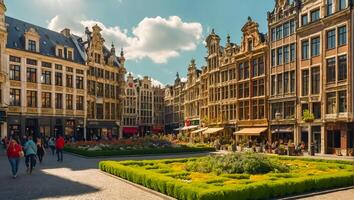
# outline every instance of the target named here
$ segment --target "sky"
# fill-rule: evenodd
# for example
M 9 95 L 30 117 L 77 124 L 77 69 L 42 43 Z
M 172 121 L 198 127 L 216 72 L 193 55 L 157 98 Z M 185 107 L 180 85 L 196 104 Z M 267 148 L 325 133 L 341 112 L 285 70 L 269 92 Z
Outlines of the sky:
M 60 31 L 65 28 L 69 28 L 76 35 L 83 36 L 85 26 L 91 27 L 97 24 L 103 29 L 102 33 L 108 48 L 113 43 L 117 50 L 123 48 L 127 60 L 125 66 L 135 77 L 150 76 L 154 84 L 173 84 L 177 71 L 183 80 L 186 76 L 188 64 L 193 57 L 199 68 L 205 65 L 206 50 L 204 41 L 213 27 L 221 39 L 221 44 L 225 46 L 227 33 L 231 35 L 231 42 L 239 43 L 242 36 L 241 29 L 249 16 L 259 24 L 261 32 L 267 33 L 267 12 L 274 8 L 274 0 L 29 0 L 4 0 L 7 7 L 6 15 L 56 31 Z

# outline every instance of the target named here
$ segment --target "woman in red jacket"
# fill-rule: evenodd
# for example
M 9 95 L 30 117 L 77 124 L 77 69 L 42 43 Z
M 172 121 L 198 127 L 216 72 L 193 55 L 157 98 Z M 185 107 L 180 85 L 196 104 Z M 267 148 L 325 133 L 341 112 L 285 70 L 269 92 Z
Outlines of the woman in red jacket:
M 20 157 L 24 156 L 23 155 L 23 151 L 22 148 L 17 142 L 15 139 L 11 139 L 9 144 L 7 148 L 7 154 L 12 170 L 12 175 L 14 179 L 15 177 L 16 179 L 19 166 Z

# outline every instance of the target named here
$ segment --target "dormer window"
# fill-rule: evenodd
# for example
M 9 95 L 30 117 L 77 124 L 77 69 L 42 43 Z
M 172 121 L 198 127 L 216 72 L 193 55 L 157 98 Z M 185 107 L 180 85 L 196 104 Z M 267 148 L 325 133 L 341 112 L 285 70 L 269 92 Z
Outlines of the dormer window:
M 93 54 L 95 55 L 95 63 L 96 63 L 100 64 L 101 62 L 101 55 L 97 53 Z
M 73 52 L 70 50 L 68 50 L 68 58 L 66 59 L 70 60 L 73 60 Z
M 36 48 L 37 50 L 36 45 L 36 41 L 32 40 L 29 40 L 28 43 L 28 50 L 31 51 L 36 52 Z
M 58 49 L 58 57 L 63 57 L 63 49 Z

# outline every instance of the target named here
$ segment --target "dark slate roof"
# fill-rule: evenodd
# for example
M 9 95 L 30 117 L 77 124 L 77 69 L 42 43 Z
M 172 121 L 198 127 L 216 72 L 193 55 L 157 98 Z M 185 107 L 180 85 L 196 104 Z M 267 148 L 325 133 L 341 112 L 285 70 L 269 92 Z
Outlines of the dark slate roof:
M 28 31 L 32 27 L 37 31 L 40 36 L 40 54 L 47 56 L 55 57 L 60 58 L 55 55 L 55 49 L 56 45 L 61 45 L 65 47 L 74 48 L 74 62 L 82 64 L 86 64 L 81 52 L 85 52 L 84 47 L 81 42 L 77 42 L 78 45 L 75 44 L 73 40 L 80 40 L 82 39 L 76 36 L 67 37 L 57 32 L 25 22 L 23 21 L 6 16 L 5 21 L 7 25 L 8 36 L 7 43 L 7 48 L 17 49 L 26 51 L 25 44 L 24 33 Z

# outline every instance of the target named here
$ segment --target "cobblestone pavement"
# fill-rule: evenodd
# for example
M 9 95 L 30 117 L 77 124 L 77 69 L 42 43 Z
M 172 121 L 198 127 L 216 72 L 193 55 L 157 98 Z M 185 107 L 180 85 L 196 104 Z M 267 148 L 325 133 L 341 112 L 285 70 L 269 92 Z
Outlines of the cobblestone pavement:
M 10 165 L 2 149 L 0 151 L 0 199 L 16 200 L 41 199 L 88 200 L 105 199 L 116 200 L 160 200 L 165 199 L 162 195 L 157 195 L 139 187 L 134 186 L 111 176 L 103 174 L 97 168 L 99 160 L 139 160 L 158 159 L 202 156 L 207 154 L 205 153 L 200 154 L 180 155 L 151 156 L 143 157 L 123 157 L 92 159 L 81 158 L 73 155 L 65 154 L 63 163 L 58 163 L 55 156 L 46 155 L 43 164 L 38 164 L 32 175 L 25 174 L 24 158 L 21 160 L 18 179 L 12 179 L 10 175 Z M 310 200 L 320 199 L 322 200 L 337 199 L 344 200 L 353 198 L 353 190 L 337 192 L 303 199 Z
M 314 196 L 310 197 L 303 198 L 299 198 L 299 200 L 350 200 L 354 199 L 354 189 L 348 189 L 350 190 L 345 190 L 331 193 L 319 195 Z
M 116 200 L 160 200 L 164 199 L 163 197 L 126 183 L 114 177 L 103 174 L 97 168 L 99 160 L 132 160 L 173 158 L 182 157 L 187 157 L 192 155 L 164 156 L 133 157 L 117 158 L 87 159 L 72 155 L 64 154 L 64 159 L 63 163 L 58 163 L 55 156 L 47 155 L 45 156 L 43 164 L 38 164 L 31 175 L 26 174 L 25 169 L 24 159 L 21 159 L 20 164 L 19 175 L 16 179 L 12 179 L 11 174 L 10 165 L 2 149 L 0 151 L 0 199 L 16 200 L 39 199 L 90 200 L 103 199 Z M 206 154 L 195 154 L 192 156 L 201 156 Z

